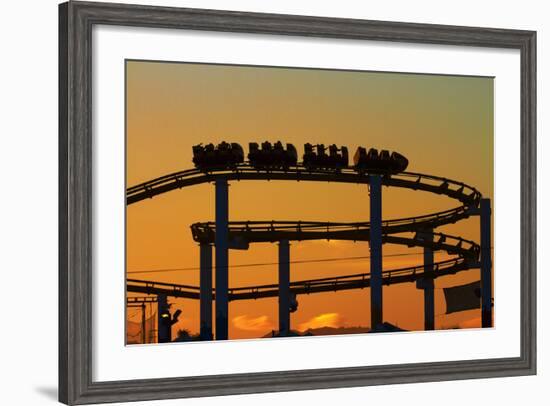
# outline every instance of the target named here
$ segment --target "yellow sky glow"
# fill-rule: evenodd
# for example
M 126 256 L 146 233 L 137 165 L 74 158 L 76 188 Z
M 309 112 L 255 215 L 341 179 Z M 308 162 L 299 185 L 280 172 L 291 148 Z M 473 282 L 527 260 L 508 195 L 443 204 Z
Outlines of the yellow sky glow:
M 409 159 L 409 171 L 448 177 L 474 186 L 486 197 L 493 198 L 493 80 L 489 78 L 362 72 L 128 61 L 126 65 L 127 79 L 127 186 L 192 167 L 192 145 L 220 141 L 239 142 L 247 150 L 249 141 L 293 142 L 301 157 L 304 142 L 347 145 L 351 156 L 358 146 L 399 151 Z M 198 247 L 191 238 L 190 225 L 195 222 L 214 221 L 214 185 L 205 184 L 170 192 L 127 207 L 127 275 L 131 278 L 199 285 L 198 270 L 132 274 L 137 270 L 198 267 Z M 230 183 L 230 220 L 274 220 L 367 221 L 369 216 L 368 187 L 362 185 L 283 181 L 244 181 Z M 292 327 L 326 323 L 368 327 L 370 323 L 370 297 L 368 289 L 298 296 L 299 308 L 291 317 Z M 230 338 L 253 338 L 263 336 L 277 325 L 277 299 L 230 302 Z M 423 329 L 423 294 L 412 283 L 384 287 L 384 319 L 405 329 Z M 426 214 L 455 207 L 460 203 L 447 198 L 418 191 L 383 188 L 383 218 L 388 219 Z M 368 243 L 343 241 L 291 242 L 291 260 L 369 256 Z M 369 271 L 368 259 L 358 260 L 296 264 L 291 265 L 291 281 Z M 277 266 L 230 268 L 230 286 L 244 286 L 277 282 Z M 277 261 L 277 244 L 253 244 L 248 251 L 230 251 L 230 265 Z M 199 303 L 193 300 L 171 299 L 173 309 L 181 308 L 184 312 L 173 330 L 186 329 L 195 335 L 199 329 Z M 384 258 L 384 269 L 422 264 L 421 249 L 385 244 L 383 254 L 407 253 L 411 255 Z M 446 312 L 442 288 L 479 280 L 479 271 L 473 270 L 437 279 L 435 292 L 436 315 Z M 479 222 L 476 217 L 444 227 L 440 231 L 479 241 Z M 480 312 L 463 312 L 436 317 L 436 328 L 462 325 Z M 445 259 L 446 253 L 438 253 L 436 258 Z M 333 319 L 326 315 L 340 315 Z

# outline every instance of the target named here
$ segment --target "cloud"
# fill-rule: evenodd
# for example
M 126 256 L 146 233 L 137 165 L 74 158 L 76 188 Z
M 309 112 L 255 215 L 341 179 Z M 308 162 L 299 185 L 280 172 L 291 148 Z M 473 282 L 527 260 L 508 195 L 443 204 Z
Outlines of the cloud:
M 471 319 L 460 322 L 458 325 L 459 328 L 477 328 L 481 327 L 481 317 L 478 317 Z
M 232 321 L 233 325 L 238 329 L 248 331 L 260 331 L 273 330 L 274 327 L 272 322 L 269 320 L 268 316 L 251 317 L 247 315 L 241 315 L 233 318 Z
M 298 326 L 299 331 L 304 331 L 308 329 L 313 329 L 323 327 L 339 327 L 343 325 L 344 319 L 340 314 L 336 313 L 324 313 L 318 315 L 303 323 Z

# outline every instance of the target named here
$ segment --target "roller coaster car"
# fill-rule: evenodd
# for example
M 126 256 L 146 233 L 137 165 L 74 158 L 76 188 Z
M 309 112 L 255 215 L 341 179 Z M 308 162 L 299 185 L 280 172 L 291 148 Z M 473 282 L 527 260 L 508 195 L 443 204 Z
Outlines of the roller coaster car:
M 339 170 L 348 166 L 349 155 L 347 147 L 343 146 L 339 149 L 335 144 L 329 145 L 329 153 L 327 154 L 324 144 L 318 144 L 314 147 L 311 143 L 306 143 L 304 146 L 303 165 L 309 169 L 314 169 L 318 168 Z
M 358 147 L 354 156 L 354 168 L 360 173 L 396 174 L 397 173 L 402 172 L 408 167 L 408 161 L 406 157 L 396 152 L 391 153 L 386 150 L 381 150 L 380 154 L 376 148 L 371 148 L 367 151 L 364 147 Z
M 232 143 L 222 142 L 217 147 L 211 143 L 204 146 L 201 143 L 192 147 L 193 153 L 193 162 L 198 169 L 205 170 L 213 168 L 232 168 L 241 163 L 244 162 L 244 151 L 241 145 L 237 143 Z
M 244 162 L 244 150 L 240 144 L 236 143 L 231 143 L 231 155 L 233 159 L 233 164 L 236 165 Z
M 397 172 L 401 172 L 405 171 L 408 166 L 409 162 L 407 158 L 399 153 L 395 152 L 392 152 L 391 157 L 392 164 L 393 164 L 396 169 Z
M 281 142 L 279 141 L 272 145 L 270 142 L 266 141 L 261 144 L 261 150 L 258 143 L 249 143 L 249 151 L 248 158 L 251 165 L 258 169 L 286 169 L 297 164 L 297 152 L 295 147 L 291 144 L 286 144 L 286 150 Z

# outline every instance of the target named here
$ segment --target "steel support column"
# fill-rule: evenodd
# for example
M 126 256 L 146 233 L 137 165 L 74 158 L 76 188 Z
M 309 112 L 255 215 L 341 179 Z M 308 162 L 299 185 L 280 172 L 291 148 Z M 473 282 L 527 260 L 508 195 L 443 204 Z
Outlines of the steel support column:
M 216 340 L 228 340 L 228 183 L 226 179 L 217 179 L 215 182 L 215 209 L 216 213 L 215 258 L 215 264 L 216 278 L 215 282 L 216 290 L 215 304 L 216 312 Z
M 290 332 L 290 245 L 288 240 L 281 240 L 279 243 L 279 268 L 278 272 L 279 286 L 279 335 L 284 336 Z
M 201 243 L 200 246 L 200 334 L 201 340 L 212 340 L 213 337 L 212 332 L 212 246 L 207 243 Z
M 141 303 L 141 336 L 142 344 L 146 344 L 146 307 L 145 303 Z
M 158 294 L 157 297 L 158 306 L 157 315 L 157 339 L 158 343 L 165 343 L 171 341 L 171 329 L 169 308 L 166 294 Z
M 493 327 L 492 312 L 492 277 L 491 240 L 491 206 L 490 199 L 482 198 L 480 204 L 480 230 L 481 252 L 480 263 L 481 261 L 481 307 L 482 327 Z
M 424 262 L 424 272 L 425 276 L 423 279 L 424 301 L 424 330 L 435 330 L 434 313 L 435 308 L 434 297 L 434 280 L 433 276 L 434 268 L 434 253 L 431 247 L 426 245 L 423 250 Z M 430 229 L 423 233 L 422 238 L 428 243 L 433 242 L 433 230 Z
M 370 264 L 371 282 L 370 286 L 371 298 L 371 328 L 374 329 L 383 322 L 382 272 L 382 188 L 381 175 L 369 175 L 370 203 Z

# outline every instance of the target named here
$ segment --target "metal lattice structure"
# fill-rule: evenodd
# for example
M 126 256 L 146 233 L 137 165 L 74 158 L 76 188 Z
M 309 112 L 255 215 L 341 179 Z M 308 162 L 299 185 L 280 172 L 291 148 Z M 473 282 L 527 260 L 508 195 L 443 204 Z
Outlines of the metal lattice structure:
M 200 286 L 196 286 L 132 279 L 127 280 L 127 291 L 201 300 L 201 335 L 205 340 L 212 336 L 212 301 L 216 303 L 216 339 L 227 339 L 229 301 L 279 297 L 279 334 L 284 335 L 290 331 L 289 303 L 292 295 L 370 288 L 371 294 L 371 327 L 383 323 L 382 306 L 382 286 L 415 281 L 425 294 L 425 329 L 434 329 L 433 282 L 436 278 L 466 270 L 480 268 L 482 283 L 482 312 L 483 326 L 492 326 L 491 300 L 490 203 L 474 187 L 447 178 L 411 172 L 376 174 L 359 172 L 350 167 L 336 169 L 307 167 L 301 164 L 282 168 L 260 168 L 246 162 L 229 167 L 192 169 L 170 174 L 127 188 L 127 205 L 131 205 L 167 192 L 205 183 L 214 183 L 216 190 L 216 221 L 191 224 L 192 238 L 200 245 Z M 245 180 L 285 180 L 363 184 L 368 185 L 371 204 L 370 221 L 345 223 L 341 222 L 297 221 L 228 221 L 228 182 Z M 290 282 L 288 241 L 331 240 L 368 241 L 371 253 L 370 272 L 365 273 Z M 232 288 L 228 286 L 228 253 L 230 249 L 248 249 L 250 244 L 264 242 L 279 243 L 279 284 L 273 284 Z M 443 211 L 411 217 L 383 220 L 381 202 L 382 186 L 402 188 L 447 196 L 460 204 L 456 207 Z M 383 244 L 398 244 L 410 247 L 421 247 L 424 251 L 424 264 L 389 270 L 382 270 L 382 248 Z M 480 216 L 480 243 L 434 231 L 438 227 L 458 222 L 472 216 Z M 433 255 L 434 251 L 444 251 L 454 257 L 434 263 Z M 216 267 L 212 268 L 212 247 L 215 247 Z M 212 270 L 216 272 L 216 287 L 212 286 Z

